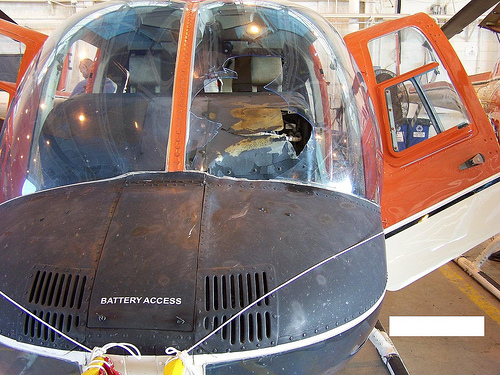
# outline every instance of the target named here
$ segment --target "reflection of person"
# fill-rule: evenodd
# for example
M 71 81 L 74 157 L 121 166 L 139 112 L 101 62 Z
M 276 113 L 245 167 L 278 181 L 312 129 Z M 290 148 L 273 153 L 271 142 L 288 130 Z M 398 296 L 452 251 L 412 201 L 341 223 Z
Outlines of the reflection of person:
M 80 81 L 74 88 L 70 96 L 73 96 L 81 93 L 85 93 L 88 80 L 90 76 L 91 71 L 93 62 L 90 58 L 85 58 L 80 61 L 79 68 L 81 73 L 85 80 Z M 112 93 L 116 92 L 117 86 L 112 80 L 106 77 L 103 92 L 106 93 Z
M 91 59 L 87 58 L 85 58 L 80 61 L 79 65 L 79 69 L 81 73 L 84 78 L 84 80 L 80 81 L 74 88 L 70 96 L 73 96 L 77 94 L 84 93 L 86 92 L 86 87 L 88 78 L 89 78 L 92 66 L 93 63 Z

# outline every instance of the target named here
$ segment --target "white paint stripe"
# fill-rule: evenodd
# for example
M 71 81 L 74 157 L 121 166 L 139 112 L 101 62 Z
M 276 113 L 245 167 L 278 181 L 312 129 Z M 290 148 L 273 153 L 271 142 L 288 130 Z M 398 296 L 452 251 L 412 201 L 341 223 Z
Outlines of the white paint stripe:
M 361 323 L 375 312 L 384 299 L 385 292 L 379 299 L 370 309 L 360 316 L 345 324 L 320 334 L 293 342 L 282 344 L 267 348 L 228 353 L 211 354 L 191 355 L 192 365 L 202 373 L 205 365 L 210 364 L 255 358 L 263 356 L 276 354 L 287 351 L 300 349 L 328 339 L 343 333 Z M 71 351 L 42 347 L 31 344 L 23 343 L 0 335 L 0 343 L 12 348 L 19 350 L 38 354 L 67 361 L 71 361 L 76 362 L 82 366 L 88 361 L 88 353 L 73 350 Z M 165 355 L 163 356 L 142 356 L 140 361 L 134 358 L 120 355 L 106 355 L 111 358 L 117 370 L 124 374 L 127 374 L 127 366 L 139 366 L 141 374 L 157 374 L 158 368 L 162 368 L 169 357 Z M 165 344 L 160 341 L 160 345 Z
M 58 359 L 64 361 L 75 362 L 80 365 L 84 365 L 87 361 L 90 354 L 89 352 L 80 351 L 71 349 L 65 350 L 39 346 L 22 342 L 0 335 L 0 346 L 4 345 L 8 347 L 19 351 L 31 353 L 42 356 L 47 357 Z
M 398 336 L 423 337 L 455 337 L 466 336 L 471 337 L 484 336 L 484 316 L 389 316 L 389 335 L 393 337 Z
M 377 302 L 367 311 L 363 314 L 349 322 L 317 335 L 301 339 L 296 341 L 265 348 L 236 352 L 209 354 L 192 355 L 191 357 L 197 366 L 202 365 L 211 364 L 256 358 L 265 356 L 278 354 L 283 352 L 301 349 L 306 347 L 339 335 L 345 332 L 366 320 L 377 309 L 384 299 L 385 291 Z
M 500 207 L 499 203 L 500 189 L 500 183 L 496 183 L 490 187 L 470 196 L 414 225 L 386 239 L 386 246 L 388 277 L 387 289 L 391 291 L 399 290 L 444 264 L 462 254 L 500 232 Z

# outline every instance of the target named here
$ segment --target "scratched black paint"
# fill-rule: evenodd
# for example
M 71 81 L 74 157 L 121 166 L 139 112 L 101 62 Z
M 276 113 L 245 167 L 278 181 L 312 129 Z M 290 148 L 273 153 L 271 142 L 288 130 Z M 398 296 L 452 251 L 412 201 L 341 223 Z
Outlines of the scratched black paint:
M 243 317 L 201 344 L 196 353 L 247 350 L 296 341 L 339 327 L 361 316 L 379 300 L 385 289 L 385 252 L 382 235 L 316 268 L 314 266 L 382 230 L 379 207 L 357 197 L 314 187 L 297 186 L 287 182 L 220 179 L 199 173 L 133 174 L 125 178 L 59 188 L 12 200 L 0 206 L 0 216 L 6 219 L 0 233 L 0 287 L 5 293 L 48 319 L 64 316 L 63 329 L 89 347 L 100 346 L 119 337 L 138 346 L 144 354 L 162 353 L 167 346 L 189 347 L 251 302 L 309 268 L 313 269 L 248 310 Z M 65 349 L 69 344 L 61 337 L 37 332 L 32 322 L 2 298 L 1 303 L 0 329 L 2 334 L 19 341 Z M 84 279 L 79 305 L 62 306 L 61 302 L 66 286 L 60 280 L 80 275 L 78 288 Z M 153 296 L 155 301 L 183 301 L 179 303 L 134 303 Z M 103 304 L 103 298 L 122 297 L 121 303 Z M 369 323 L 358 328 L 367 334 L 372 327 Z M 367 336 L 360 333 L 357 340 Z

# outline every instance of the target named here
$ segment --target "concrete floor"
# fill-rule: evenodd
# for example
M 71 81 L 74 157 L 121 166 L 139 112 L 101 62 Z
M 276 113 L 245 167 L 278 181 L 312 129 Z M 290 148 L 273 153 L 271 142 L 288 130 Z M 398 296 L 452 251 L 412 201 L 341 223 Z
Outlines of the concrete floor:
M 452 261 L 400 291 L 387 293 L 379 320 L 390 335 L 389 316 L 485 316 L 485 337 L 390 337 L 394 344 L 410 375 L 477 375 L 493 375 L 500 374 L 500 301 L 487 291 Z M 372 343 L 368 341 L 339 374 L 344 375 L 385 375 L 390 374 Z M 480 269 L 500 284 L 500 262 L 487 261 Z M 465 257 L 472 261 L 487 246 L 487 242 L 465 254 Z

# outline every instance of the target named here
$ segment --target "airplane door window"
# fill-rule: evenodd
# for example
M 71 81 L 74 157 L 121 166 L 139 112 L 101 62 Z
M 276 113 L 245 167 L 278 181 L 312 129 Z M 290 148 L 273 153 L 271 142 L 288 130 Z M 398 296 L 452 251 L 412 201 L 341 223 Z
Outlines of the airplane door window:
M 0 90 L 8 88 L 8 84 L 15 84 L 18 80 L 18 74 L 22 58 L 25 52 L 26 48 L 25 44 L 0 34 L 0 51 L 2 52 L 0 55 Z M 2 121 L 5 117 L 9 100 L 9 91 L 0 91 L 0 117 Z
M 470 121 L 464 105 L 455 88 L 446 70 L 442 65 L 439 58 L 423 34 L 418 30 L 412 27 L 394 32 L 372 40 L 368 44 L 370 54 L 375 68 L 375 76 L 387 108 L 388 123 L 390 127 L 391 141 L 393 151 L 401 152 L 451 128 L 468 126 Z
M 456 126 L 460 127 L 468 125 L 469 121 L 462 109 L 461 103 L 453 87 L 445 82 L 435 83 L 429 83 L 429 75 L 437 73 L 428 72 L 387 87 L 384 90 L 391 133 L 392 146 L 394 151 L 400 152 L 449 129 Z
M 0 35 L 0 81 L 16 82 L 18 78 L 18 73 L 22 58 L 25 52 L 26 48 L 25 44 L 21 42 L 15 40 L 3 35 Z

